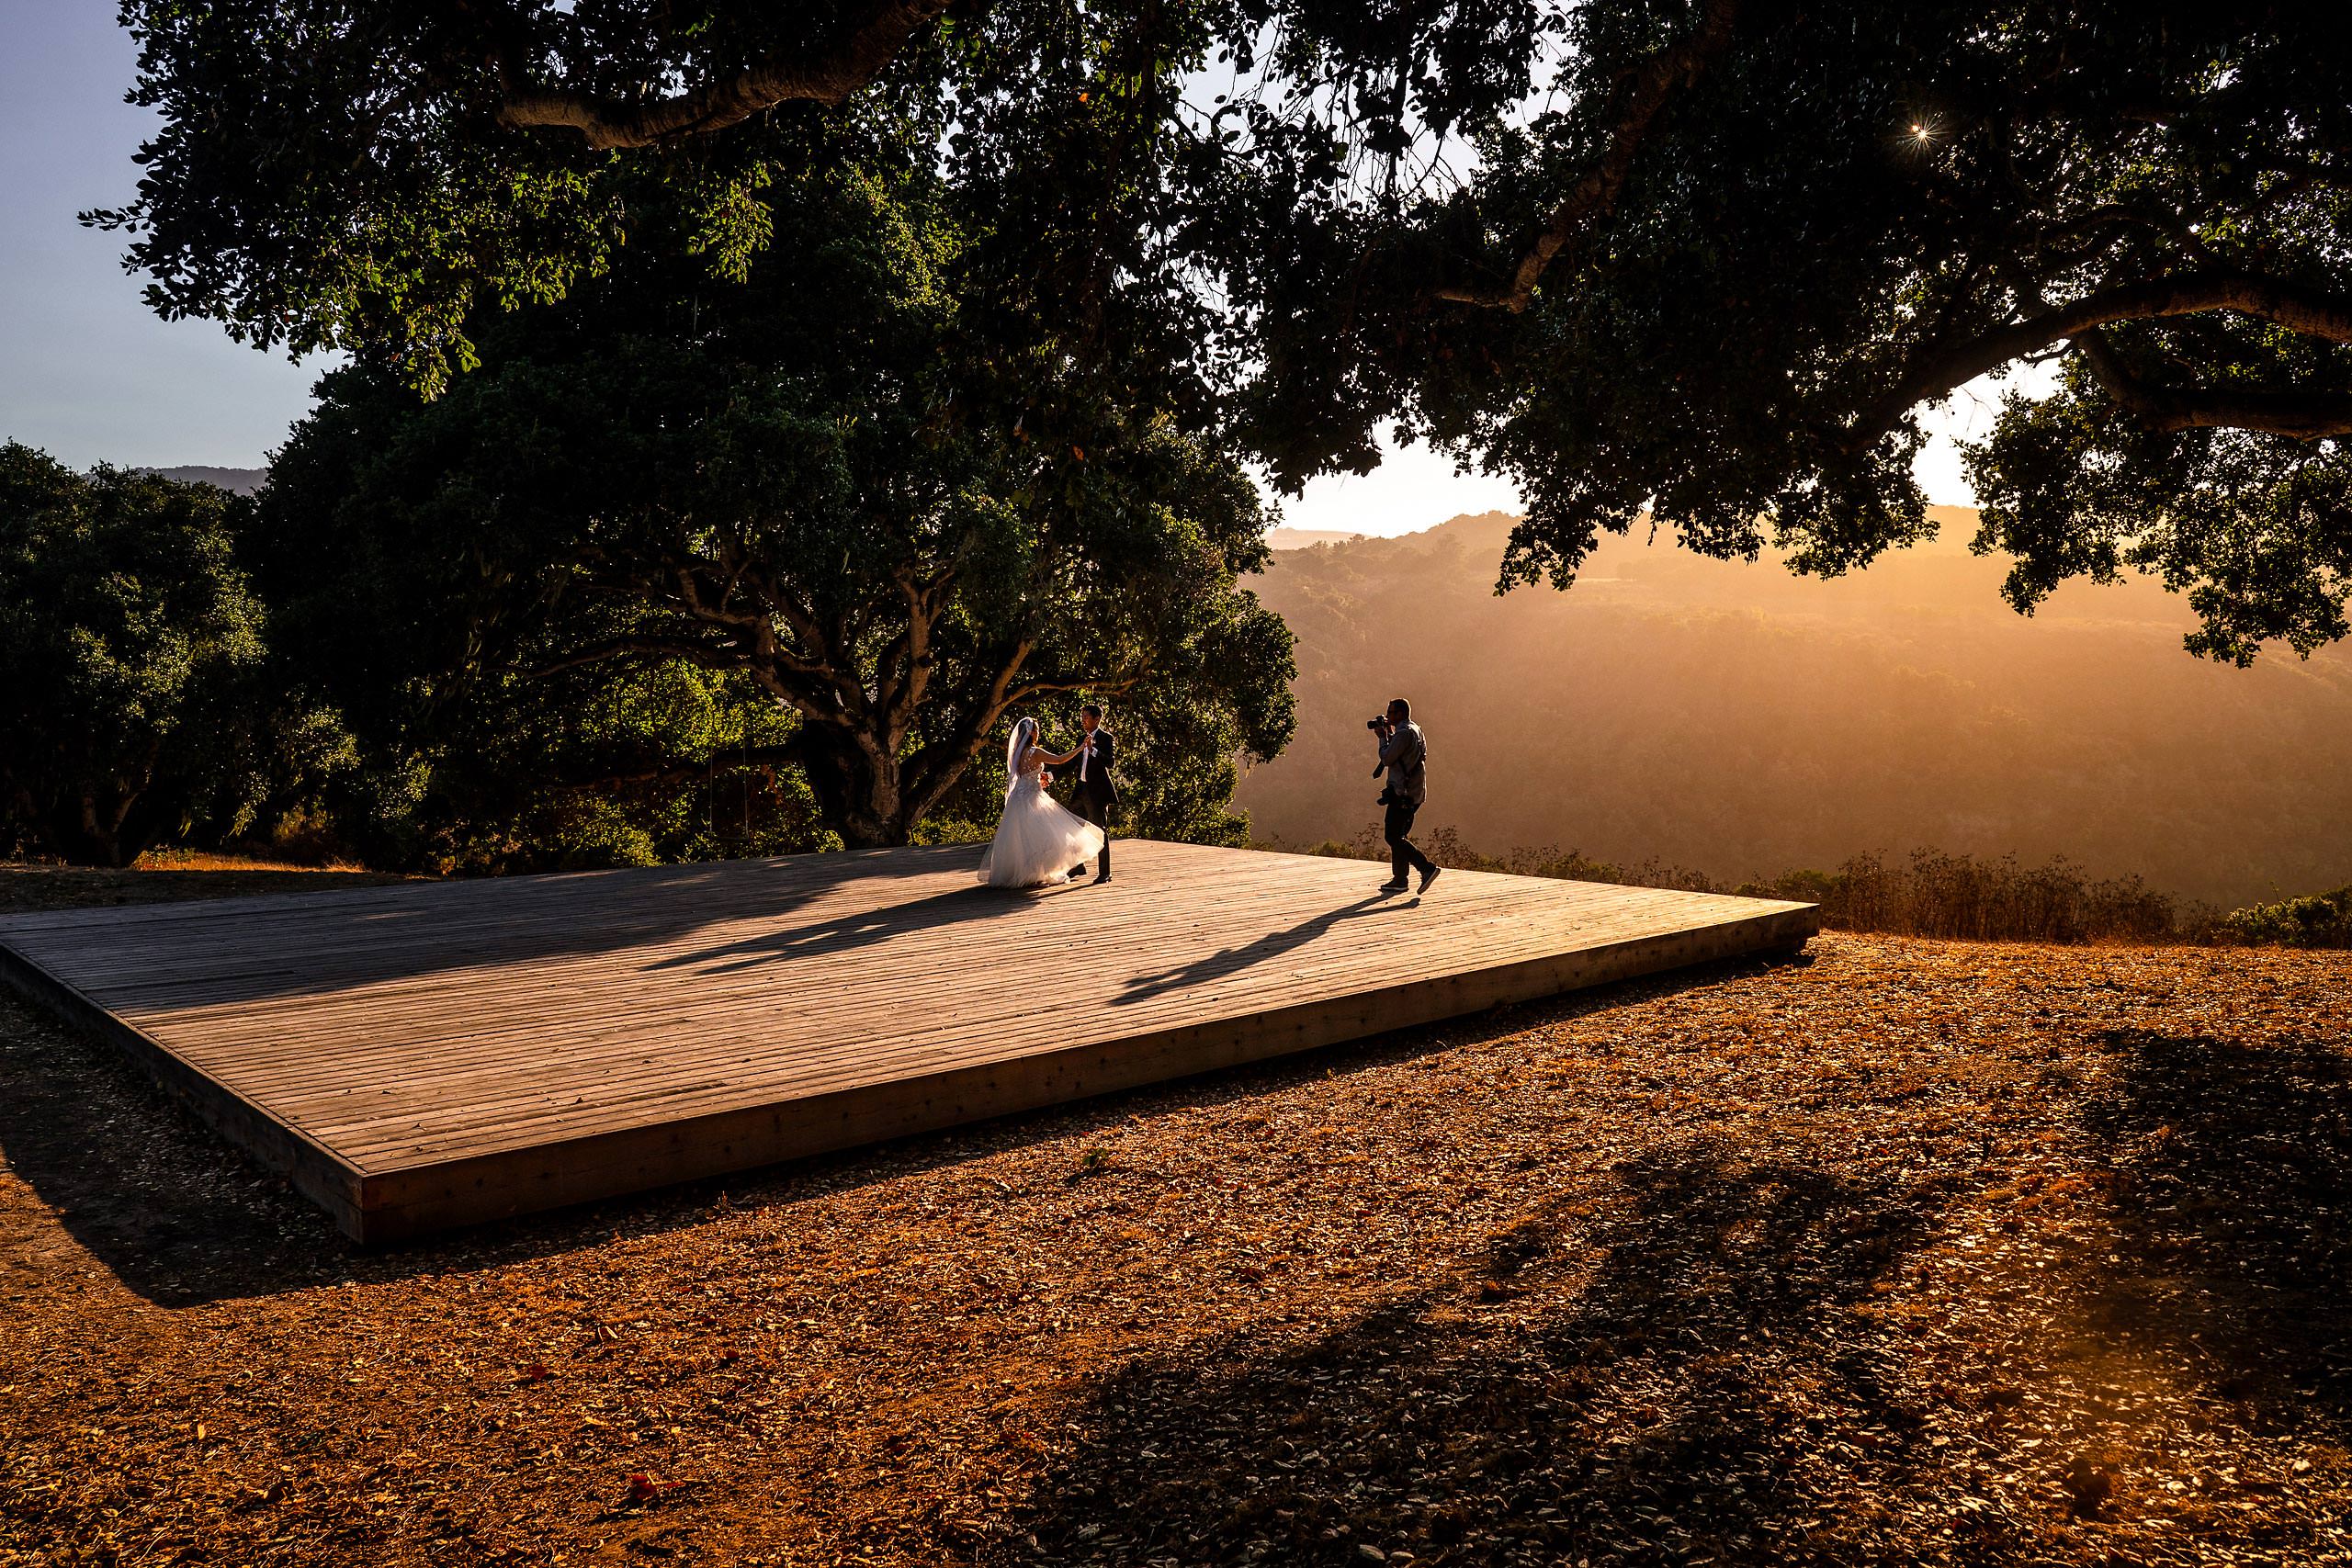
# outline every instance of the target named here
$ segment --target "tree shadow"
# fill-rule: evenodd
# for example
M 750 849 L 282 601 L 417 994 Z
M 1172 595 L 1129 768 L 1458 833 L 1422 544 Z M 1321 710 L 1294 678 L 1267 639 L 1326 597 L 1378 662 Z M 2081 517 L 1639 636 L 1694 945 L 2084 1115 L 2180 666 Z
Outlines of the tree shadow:
M 2095 1305 L 2102 1326 L 2163 1337 L 2208 1369 L 2213 1393 L 2286 1426 L 2305 1427 L 2314 1416 L 2340 1439 L 2352 1428 L 2352 1087 L 2343 1043 L 2312 1039 L 2262 1044 L 2132 1028 L 2102 1035 L 2119 1067 L 2117 1085 L 2085 1118 L 2115 1172 L 2109 1207 L 2129 1263 Z
M 0 918 L 0 940 L 69 985 L 86 964 L 109 976 L 90 994 L 115 1011 L 184 1001 L 195 989 L 208 1005 L 235 1005 L 302 993 L 322 994 L 497 963 L 523 964 L 679 940 L 717 922 L 787 915 L 852 879 L 893 881 L 961 869 L 976 860 L 971 845 L 820 854 L 442 883 L 411 882 L 361 888 L 317 889 L 199 903 L 167 901 L 118 908 L 28 912 Z
M 1718 1141 L 1704 1138 L 1619 1166 L 1620 1193 L 1590 1220 L 1560 1202 L 1464 1247 L 1457 1264 L 1363 1315 L 1301 1341 L 1247 1332 L 1126 1370 L 1091 1391 L 1077 1450 L 1039 1483 L 1031 1527 L 1043 1562 L 1360 1562 L 1404 1554 L 1419 1562 L 1788 1562 L 1869 1556 L 1871 1522 L 1817 1517 L 1821 1495 L 1792 1483 L 1829 1426 L 1888 1433 L 1882 1447 L 1837 1460 L 1865 1495 L 1901 1495 L 1926 1461 L 1923 1418 L 1894 1389 L 1903 1349 L 1856 1325 L 1851 1308 L 1932 1230 L 1948 1194 L 1935 1185 L 1859 1184 L 1804 1164 L 1742 1158 Z M 1976 1562 L 2021 1556 L 2033 1545 L 2007 1522 L 1955 1521 Z
M 843 952 L 882 944 L 903 936 L 938 931 L 968 922 L 1001 919 L 1040 897 L 1056 896 L 1057 890 L 1009 890 L 976 885 L 880 908 L 858 910 L 831 919 L 669 957 L 645 965 L 648 970 L 694 969 L 710 975 L 732 973 L 793 958 Z
M 0 866 L 0 915 L 209 899 L 244 896 L 347 890 L 357 888 L 422 885 L 425 879 L 378 872 L 328 869 L 228 868 L 211 869 L 126 869 L 17 863 Z
M 1440 1030 L 1417 1028 L 903 1139 L 461 1229 L 392 1247 L 362 1249 L 343 1237 L 324 1214 L 166 1097 L 130 1061 L 18 999 L 0 991 L 0 1161 L 30 1189 L 70 1240 L 132 1292 L 168 1308 L 266 1296 L 342 1281 L 381 1282 L 558 1256 L 629 1237 L 661 1235 L 707 1222 L 721 1192 L 738 1208 L 785 1207 L 1039 1144 L 1084 1139 L 1134 1117 L 1216 1106 L 1327 1077 L 1425 1056 L 1532 1026 L 1719 981 L 1777 962 L 1754 956 L 1654 976 L 1452 1021 Z
M 1418 898 L 1397 903 L 1384 895 L 1372 895 L 1332 909 L 1317 913 L 1288 928 L 1265 933 L 1241 946 L 1225 949 L 1157 974 L 1134 976 L 1124 983 L 1123 994 L 1112 999 L 1112 1005 L 1127 1005 L 1184 989 L 1250 968 L 1302 947 L 1342 921 L 1409 909 L 1419 903 Z

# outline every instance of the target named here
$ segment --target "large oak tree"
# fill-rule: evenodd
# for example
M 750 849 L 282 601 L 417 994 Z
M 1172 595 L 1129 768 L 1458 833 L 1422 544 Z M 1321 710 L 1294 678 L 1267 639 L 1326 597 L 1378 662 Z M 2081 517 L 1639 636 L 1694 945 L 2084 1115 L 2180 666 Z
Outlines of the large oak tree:
M 2351 31 L 2337 6 L 1928 3 L 1903 6 L 1611 2 L 1560 7 L 1363 8 L 1303 17 L 1279 73 L 1346 85 L 1309 115 L 1244 106 L 1251 134 L 1225 161 L 1251 185 L 1211 251 L 1268 349 L 1250 391 L 1261 438 L 1289 476 L 1357 459 L 1374 422 L 1396 418 L 1521 477 L 1532 508 L 1505 560 L 1506 579 L 1568 581 L 1600 534 L 1652 516 L 1710 554 L 1749 554 L 1775 536 L 1807 570 L 1842 571 L 1928 526 L 1911 471 L 1922 411 L 1978 378 L 2054 361 L 2064 389 L 2050 401 L 2014 399 L 1973 464 L 1990 546 L 2018 557 L 2008 592 L 2026 609 L 2064 578 L 2143 565 L 2190 592 L 2205 624 L 2192 647 L 2243 660 L 2269 637 L 2306 649 L 2344 634 L 2352 529 L 2344 503 L 2352 412 Z M 1307 131 L 1372 152 L 1336 165 Z
M 146 51 L 142 93 L 168 114 L 132 223 L 162 309 L 215 314 L 264 341 L 391 344 L 415 384 L 432 389 L 470 353 L 463 325 L 477 302 L 552 298 L 609 265 L 634 223 L 625 180 L 658 176 L 697 215 L 697 243 L 722 272 L 764 243 L 760 145 L 766 130 L 891 99 L 940 106 L 942 166 L 1002 198 L 1007 235 L 991 287 L 1046 280 L 1112 341 L 1130 320 L 1193 324 L 1194 360 L 1227 394 L 1217 408 L 1284 483 L 1370 462 L 1391 422 L 1520 478 L 1532 511 L 1504 560 L 1505 581 L 1568 580 L 1600 535 L 1650 514 L 1702 551 L 1747 554 L 1776 536 L 1803 570 L 1845 570 L 1927 526 L 1911 470 L 1922 410 L 1981 376 L 2055 360 L 2061 395 L 2013 405 L 1974 459 L 1988 545 L 2018 556 L 2010 595 L 2025 608 L 2065 577 L 2146 566 L 2193 594 L 2204 651 L 2244 660 L 2271 638 L 2305 649 L 2346 631 L 2345 438 L 2352 430 L 2352 293 L 2343 189 L 2352 164 L 2352 32 L 2335 6 L 2143 0 L 1179 0 L 1088 10 L 1064 3 L 675 6 L 652 0 L 461 5 L 130 1 Z
M 958 286 L 990 253 L 928 169 L 871 158 L 862 164 L 783 164 L 764 196 L 783 232 L 735 281 L 713 281 L 682 245 L 647 243 L 557 304 L 476 322 L 482 364 L 428 402 L 384 363 L 335 373 L 278 462 L 266 497 L 278 582 L 328 585 L 306 619 L 372 642 L 375 604 L 407 605 L 425 672 L 554 678 L 591 666 L 684 664 L 747 680 L 788 722 L 771 751 L 806 774 L 821 822 L 853 845 L 899 843 L 959 790 L 1014 713 L 1072 708 L 1082 696 L 1111 701 L 1136 752 L 1170 782 L 1141 801 L 1146 825 L 1162 832 L 1224 836 L 1236 753 L 1275 753 L 1290 734 L 1290 636 L 1236 581 L 1265 558 L 1259 498 L 1237 462 L 1135 390 L 1155 381 L 1149 366 L 1125 375 L 1116 356 L 1074 355 L 1037 319 Z M 357 671 L 364 647 L 322 660 Z

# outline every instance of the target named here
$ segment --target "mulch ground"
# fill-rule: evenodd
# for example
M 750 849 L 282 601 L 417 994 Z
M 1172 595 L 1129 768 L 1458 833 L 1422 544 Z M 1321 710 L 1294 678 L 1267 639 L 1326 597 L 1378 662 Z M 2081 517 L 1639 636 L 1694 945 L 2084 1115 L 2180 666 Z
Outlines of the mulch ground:
M 2201 949 L 2049 948 L 1834 936 L 1797 963 L 1725 966 L 703 1187 L 366 1254 L 101 1055 L 18 1006 L 0 1008 L 0 1560 L 34 1562 L 1413 1563 L 2352 1562 L 2352 1091 L 2346 1084 L 2352 956 Z

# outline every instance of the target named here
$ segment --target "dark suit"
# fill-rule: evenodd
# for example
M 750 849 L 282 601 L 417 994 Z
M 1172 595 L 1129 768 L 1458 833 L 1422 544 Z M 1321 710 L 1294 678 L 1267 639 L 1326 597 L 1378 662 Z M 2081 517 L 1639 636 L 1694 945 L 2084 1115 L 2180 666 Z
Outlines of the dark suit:
M 1099 858 L 1098 874 L 1106 876 L 1110 874 L 1109 816 L 1119 801 L 1114 773 L 1116 741 L 1107 729 L 1099 728 L 1080 741 L 1080 755 L 1068 765 L 1073 783 L 1072 807 L 1080 816 L 1102 829 L 1105 840 Z

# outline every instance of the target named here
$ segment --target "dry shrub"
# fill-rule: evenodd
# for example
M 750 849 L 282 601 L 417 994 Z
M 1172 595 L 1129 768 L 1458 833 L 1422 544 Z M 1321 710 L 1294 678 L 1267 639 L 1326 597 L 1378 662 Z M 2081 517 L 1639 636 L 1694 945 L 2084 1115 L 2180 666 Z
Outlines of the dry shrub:
M 2060 942 L 2165 940 L 2179 934 L 2179 914 L 2171 897 L 2149 887 L 2137 875 L 2095 881 L 2062 856 L 2040 866 L 2022 865 L 2013 854 L 1988 861 L 1925 849 L 1913 852 L 1907 864 L 1892 864 L 1873 854 L 1853 857 L 1830 874 L 1794 872 L 1752 890 L 1764 896 L 1807 898 L 1822 903 L 1825 924 L 1835 929 L 1973 940 L 2009 940 Z
M 2134 875 L 2097 880 L 2064 857 L 2029 866 L 2011 854 L 1990 860 L 1920 848 L 1900 862 L 1870 852 L 1849 858 L 1833 871 L 1796 870 L 1734 885 L 1654 860 L 1623 865 L 1554 847 L 1521 848 L 1499 859 L 1476 851 L 1449 825 L 1416 840 L 1441 866 L 1619 885 L 1787 899 L 1820 904 L 1826 929 L 1954 939 L 2075 943 L 2104 942 L 2352 947 L 2352 888 L 2224 913 L 2202 905 L 2184 905 Z M 1381 862 L 1388 857 L 1376 823 L 1347 841 L 1326 840 L 1306 852 Z

